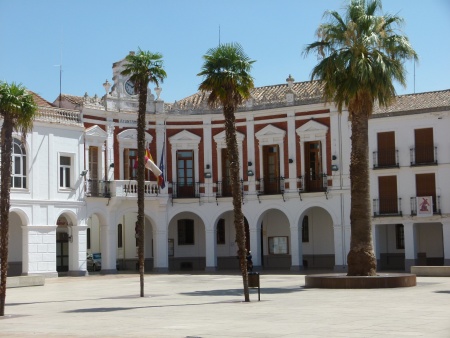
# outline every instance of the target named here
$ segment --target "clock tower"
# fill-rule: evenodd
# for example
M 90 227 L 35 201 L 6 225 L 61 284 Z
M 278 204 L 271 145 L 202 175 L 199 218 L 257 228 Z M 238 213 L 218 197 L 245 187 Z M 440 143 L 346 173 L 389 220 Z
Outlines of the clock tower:
M 130 76 L 121 75 L 127 62 L 125 58 L 117 62 L 113 63 L 113 84 L 109 93 L 107 93 L 104 99 L 105 107 L 108 111 L 129 112 L 138 112 L 138 93 L 136 92 L 134 83 L 130 80 Z M 147 105 L 147 113 L 154 114 L 163 112 L 163 104 L 164 102 L 157 97 L 156 100 L 150 88 L 148 88 Z M 130 52 L 130 56 L 134 54 L 134 52 Z

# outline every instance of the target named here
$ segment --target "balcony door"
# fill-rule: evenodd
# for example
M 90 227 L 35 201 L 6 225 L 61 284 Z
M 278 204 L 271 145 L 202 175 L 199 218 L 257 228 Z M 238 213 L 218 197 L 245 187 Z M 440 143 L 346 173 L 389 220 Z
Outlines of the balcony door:
M 98 170 L 98 147 L 90 146 L 89 147 L 89 166 L 88 170 L 90 183 L 90 191 L 92 195 L 97 196 L 98 196 L 99 190 L 99 184 L 98 179 L 99 181 Z
M 127 180 L 136 180 L 137 178 L 137 173 L 138 157 L 137 153 L 138 153 L 137 149 L 124 149 L 124 179 Z M 144 175 L 146 181 L 150 181 L 150 170 L 146 169 L 145 170 Z
M 194 161 L 194 154 L 192 150 L 183 150 L 181 151 L 177 151 L 177 193 L 178 197 L 195 197 L 195 192 Z
M 435 173 L 430 173 L 428 174 L 416 174 L 416 196 L 419 197 L 432 196 L 433 206 L 433 212 L 437 212 L 436 197 L 436 196 Z
M 378 166 L 381 167 L 396 166 L 395 145 L 395 132 L 391 132 L 381 132 L 377 134 L 377 140 L 378 162 Z
M 280 192 L 279 169 L 279 145 L 268 145 L 263 147 L 263 159 L 264 181 L 264 193 L 269 194 L 276 194 Z
M 378 178 L 379 192 L 379 214 L 394 214 L 398 213 L 398 206 L 397 185 L 397 181 L 396 176 L 383 176 Z
M 313 141 L 311 142 L 305 142 L 305 183 L 307 191 L 322 191 L 323 181 L 322 169 L 321 158 L 321 141 Z
M 435 161 L 434 157 L 433 128 L 424 128 L 422 129 L 415 129 L 414 134 L 415 132 L 415 164 L 429 163 L 433 163 Z

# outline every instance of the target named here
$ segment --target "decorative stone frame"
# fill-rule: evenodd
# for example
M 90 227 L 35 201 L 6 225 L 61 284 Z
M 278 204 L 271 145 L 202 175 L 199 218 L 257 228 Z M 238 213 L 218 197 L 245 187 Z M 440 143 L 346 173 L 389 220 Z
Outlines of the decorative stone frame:
M 300 127 L 296 129 L 296 133 L 300 138 L 300 150 L 302 155 L 301 158 L 301 174 L 304 175 L 305 173 L 305 157 L 304 146 L 305 142 L 317 141 L 321 141 L 321 171 L 324 173 L 329 174 L 326 172 L 327 166 L 326 138 L 328 131 L 328 127 L 324 125 L 313 120 L 311 120 L 306 123 Z
M 89 154 L 89 150 L 90 146 L 99 148 L 97 153 L 101 155 L 98 160 L 98 168 L 99 178 L 105 177 L 104 169 L 105 157 L 105 143 L 107 139 L 108 135 L 102 128 L 97 125 L 88 128 L 85 132 L 85 154 L 86 168 L 89 168 L 89 159 L 90 161 Z M 88 170 L 88 177 L 89 179 L 91 174 Z
M 137 149 L 137 129 L 128 129 L 123 131 L 117 135 L 117 139 L 119 144 L 119 151 L 120 173 L 120 179 L 124 181 L 124 174 L 123 170 L 124 160 L 124 149 Z M 145 140 L 146 144 L 152 143 L 153 137 L 145 131 Z
M 258 140 L 258 148 L 260 161 L 259 162 L 259 170 L 261 178 L 264 176 L 263 169 L 263 146 L 270 145 L 278 145 L 279 149 L 279 153 L 280 175 L 284 177 L 285 170 L 284 159 L 284 138 L 287 132 L 272 125 L 268 125 L 262 129 L 255 134 L 255 136 Z
M 177 176 L 177 169 L 176 154 L 178 150 L 192 150 L 194 154 L 194 172 L 195 182 L 199 182 L 199 144 L 202 138 L 186 130 L 184 130 L 172 136 L 168 140 L 171 145 L 172 149 L 171 153 L 172 167 L 172 176 L 175 180 Z

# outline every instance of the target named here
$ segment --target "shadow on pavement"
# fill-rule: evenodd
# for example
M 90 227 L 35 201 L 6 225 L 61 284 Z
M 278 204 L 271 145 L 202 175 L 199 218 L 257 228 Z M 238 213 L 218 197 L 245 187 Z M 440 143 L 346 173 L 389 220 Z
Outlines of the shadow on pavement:
M 243 289 L 228 289 L 224 290 L 218 290 L 196 291 L 190 292 L 180 293 L 181 295 L 196 296 L 229 296 L 231 295 L 236 296 L 243 295 Z M 267 288 L 261 287 L 261 294 L 285 294 L 298 292 L 309 291 L 300 287 L 298 288 Z M 250 288 L 250 295 L 253 289 L 255 292 L 257 292 L 257 288 Z

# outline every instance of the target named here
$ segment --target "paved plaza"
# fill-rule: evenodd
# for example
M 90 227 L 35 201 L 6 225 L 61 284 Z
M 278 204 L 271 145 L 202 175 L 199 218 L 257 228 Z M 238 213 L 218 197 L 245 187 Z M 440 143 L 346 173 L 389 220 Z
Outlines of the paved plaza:
M 139 297 L 139 276 L 134 274 L 102 275 L 47 279 L 44 286 L 7 289 L 6 317 L 0 318 L 0 337 L 203 337 L 450 337 L 450 278 L 440 277 L 417 277 L 417 287 L 390 289 L 349 290 L 304 289 L 305 278 L 304 274 L 274 274 L 264 271 L 261 275 L 261 301 L 258 301 L 258 289 L 250 289 L 251 303 L 243 303 L 242 278 L 236 274 L 145 274 L 145 298 Z

